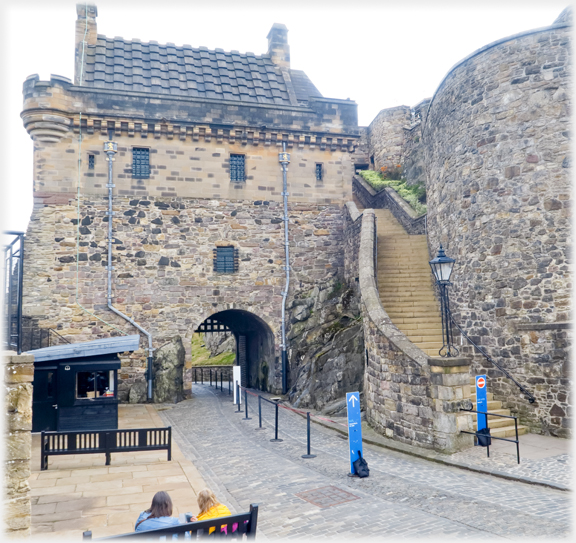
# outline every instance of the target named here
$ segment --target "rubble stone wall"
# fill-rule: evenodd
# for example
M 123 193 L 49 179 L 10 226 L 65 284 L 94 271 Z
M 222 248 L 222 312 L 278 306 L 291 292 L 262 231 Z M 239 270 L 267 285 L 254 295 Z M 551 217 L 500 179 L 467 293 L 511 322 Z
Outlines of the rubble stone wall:
M 28 481 L 31 471 L 32 392 L 33 388 L 34 359 L 33 355 L 18 355 L 14 352 L 8 351 L 1 354 L 4 374 L 4 433 L 3 437 L 5 458 L 4 459 L 4 519 L 6 534 L 10 537 L 30 537 L 31 513 L 30 489 Z
M 181 335 L 186 350 L 185 389 L 189 390 L 191 379 L 190 350 L 191 333 L 210 315 L 226 309 L 240 309 L 252 312 L 265 321 L 274 334 L 277 352 L 280 344 L 281 300 L 285 281 L 282 206 L 279 202 L 264 200 L 248 201 L 181 198 L 134 198 L 118 197 L 114 199 L 113 304 L 153 334 L 155 348 Z M 95 197 L 81 200 L 79 247 L 76 251 L 77 212 L 75 204 L 38 205 L 28 228 L 24 270 L 24 314 L 35 319 L 40 327 L 52 327 L 72 342 L 88 341 L 119 333 L 98 318 L 125 332 L 134 333 L 132 326 L 107 309 L 106 294 L 107 226 L 107 198 Z M 343 277 L 343 216 L 341 207 L 336 205 L 314 205 L 290 201 L 289 205 L 290 227 L 291 287 L 288 300 L 334 277 Z M 141 350 L 122 356 L 122 369 L 119 373 L 119 398 L 126 401 L 131 384 L 144 379 L 146 360 L 143 341 Z M 231 275 L 213 272 L 213 250 L 219 245 L 231 245 L 239 250 L 239 270 Z M 78 258 L 78 284 L 76 271 Z
M 570 151 L 570 51 L 571 27 L 565 22 L 500 40 L 477 51 L 457 64 L 442 82 L 431 103 L 422 131 L 426 150 L 429 244 L 433 255 L 441 242 L 448 255 L 457 259 L 450 294 L 454 315 L 476 342 L 480 344 L 536 396 L 536 404 L 530 405 L 513 383 L 466 345 L 461 351 L 474 358 L 474 372 L 487 372 L 489 389 L 533 431 L 565 437 L 570 436 L 571 404 L 568 367 L 570 286 L 569 253 L 571 220 Z
M 374 163 L 370 168 L 379 171 L 383 167 L 392 167 L 402 163 L 405 135 L 405 127 L 410 126 L 411 120 L 411 111 L 410 107 L 404 106 L 385 109 L 380 112 L 368 127 L 368 139 L 370 152 L 370 156 L 374 158 Z

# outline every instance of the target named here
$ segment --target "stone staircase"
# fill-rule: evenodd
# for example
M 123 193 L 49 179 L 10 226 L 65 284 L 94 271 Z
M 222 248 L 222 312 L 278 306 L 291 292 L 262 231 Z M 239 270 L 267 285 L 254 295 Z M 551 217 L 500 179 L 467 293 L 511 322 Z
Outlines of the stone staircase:
M 513 420 L 488 415 L 488 425 L 492 436 L 505 438 L 515 438 L 515 429 Z M 502 408 L 502 402 L 493 399 L 493 393 L 487 392 L 487 398 L 488 402 L 487 412 L 502 415 L 511 415 L 510 410 Z M 470 377 L 471 393 L 470 398 L 474 405 L 474 409 L 476 409 L 475 377 Z M 529 430 L 527 426 L 518 424 L 518 435 L 526 434 Z M 475 432 L 477 415 L 473 413 L 474 427 Z
M 378 288 L 382 305 L 394 324 L 416 345 L 429 356 L 437 357 L 443 344 L 440 310 L 433 288 L 433 277 L 430 269 L 426 235 L 409 235 L 388 209 L 373 209 L 377 220 L 377 266 Z M 488 415 L 488 425 L 493 437 L 515 437 L 513 420 Z M 488 412 L 501 415 L 510 415 L 510 409 L 502 409 L 502 402 L 493 400 L 493 393 L 488 393 Z M 471 399 L 476 410 L 475 377 L 470 377 Z M 518 424 L 518 435 L 528 433 L 528 427 Z M 364 209 L 358 200 L 353 198 L 360 212 Z M 473 413 L 474 425 L 477 415 Z
M 417 346 L 429 356 L 438 356 L 442 344 L 442 329 L 439 305 L 433 290 L 433 277 L 430 269 L 426 235 L 409 235 L 388 209 L 374 209 L 377 220 L 377 263 L 378 287 L 382 305 L 394 324 Z

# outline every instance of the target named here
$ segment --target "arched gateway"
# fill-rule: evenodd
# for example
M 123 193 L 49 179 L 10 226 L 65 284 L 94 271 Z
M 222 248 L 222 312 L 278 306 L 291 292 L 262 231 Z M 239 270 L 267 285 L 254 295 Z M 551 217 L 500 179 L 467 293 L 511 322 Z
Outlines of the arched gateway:
M 276 355 L 274 345 L 274 334 L 266 322 L 256 315 L 246 310 L 228 309 L 214 314 L 204 320 L 194 332 L 199 333 L 213 333 L 230 332 L 234 335 L 236 342 L 236 357 L 235 364 L 241 366 L 242 383 L 246 386 L 264 391 L 271 391 L 276 388 L 275 383 L 278 377 L 274 375 L 273 369 L 277 366 Z

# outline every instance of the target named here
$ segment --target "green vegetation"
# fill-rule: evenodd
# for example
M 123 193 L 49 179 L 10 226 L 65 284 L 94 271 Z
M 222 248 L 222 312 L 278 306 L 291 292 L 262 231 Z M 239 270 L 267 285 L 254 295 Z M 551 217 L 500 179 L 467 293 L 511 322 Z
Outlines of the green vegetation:
M 199 333 L 194 333 L 191 344 L 192 350 L 192 366 L 221 365 L 234 365 L 235 353 L 233 352 L 225 352 L 213 358 L 210 358 L 210 352 L 204 345 L 204 339 L 203 335 Z
M 363 179 L 377 191 L 381 191 L 386 187 L 391 187 L 420 215 L 426 213 L 427 209 L 425 202 L 426 200 L 426 190 L 422 183 L 415 185 L 407 185 L 405 180 L 401 179 L 391 179 L 383 177 L 383 174 L 368 170 L 364 170 L 359 172 Z

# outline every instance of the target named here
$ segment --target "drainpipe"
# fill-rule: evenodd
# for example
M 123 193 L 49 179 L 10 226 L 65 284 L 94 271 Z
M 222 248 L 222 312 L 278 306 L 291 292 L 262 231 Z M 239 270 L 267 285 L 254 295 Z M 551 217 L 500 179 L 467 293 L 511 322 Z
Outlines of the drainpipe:
M 287 166 L 290 161 L 290 156 L 286 151 L 286 143 L 283 141 L 283 152 L 279 154 L 279 161 L 282 165 L 283 181 L 283 190 L 282 194 L 283 198 L 284 212 L 283 220 L 284 224 L 285 267 L 286 277 L 285 289 L 282 293 L 282 342 L 281 346 L 282 350 L 282 393 L 286 395 L 287 389 L 287 374 L 288 366 L 286 338 L 286 320 L 285 316 L 286 306 L 286 301 L 288 294 L 290 276 L 289 253 L 288 220 L 288 202 L 287 198 L 289 194 L 287 188 Z
M 109 309 L 127 321 L 148 337 L 147 378 L 147 401 L 152 402 L 152 368 L 153 360 L 152 335 L 133 320 L 112 305 L 112 272 L 113 268 L 112 263 L 113 225 L 113 189 L 115 186 L 113 183 L 112 164 L 114 160 L 114 156 L 117 151 L 117 142 L 108 141 L 104 143 L 104 151 L 107 155 L 108 167 L 108 182 L 106 186 L 108 189 L 108 209 L 107 213 L 108 219 L 108 253 L 107 278 L 107 305 Z M 112 135 L 109 135 L 110 140 Z

